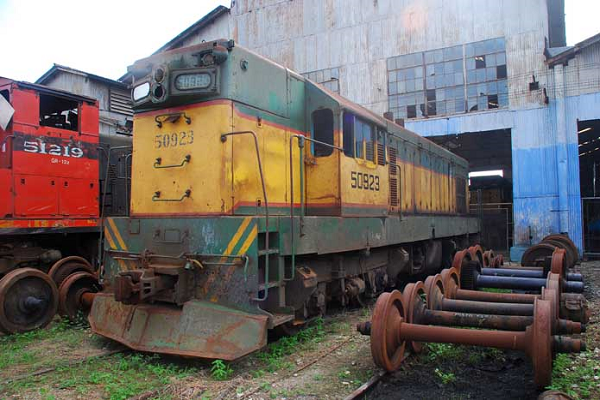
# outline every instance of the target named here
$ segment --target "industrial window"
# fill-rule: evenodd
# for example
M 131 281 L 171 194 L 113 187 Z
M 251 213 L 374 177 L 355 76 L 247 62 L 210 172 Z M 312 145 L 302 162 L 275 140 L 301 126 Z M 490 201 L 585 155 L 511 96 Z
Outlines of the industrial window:
M 339 75 L 339 68 L 327 68 L 329 69 L 324 69 L 310 72 L 302 74 L 303 76 L 333 92 L 338 93 L 340 92 Z
M 323 109 L 321 110 L 317 110 L 312 113 L 312 133 L 315 140 L 326 143 L 330 145 L 334 145 L 334 123 L 333 112 L 329 109 Z M 328 156 L 332 154 L 334 148 L 314 143 L 313 146 L 313 154 L 318 157 L 321 156 Z
M 376 139 L 373 126 L 367 122 L 360 119 L 349 113 L 344 113 L 344 125 L 343 132 L 344 136 L 343 140 L 344 144 L 344 153 L 348 156 L 364 159 L 375 162 L 375 149 Z
M 508 107 L 508 98 L 505 41 L 502 37 L 463 45 L 394 57 L 387 59 L 388 81 L 388 106 L 396 118 L 416 118 Z
M 78 130 L 78 103 L 79 102 L 49 95 L 40 94 L 40 126 L 44 126 L 69 130 L 76 131 Z

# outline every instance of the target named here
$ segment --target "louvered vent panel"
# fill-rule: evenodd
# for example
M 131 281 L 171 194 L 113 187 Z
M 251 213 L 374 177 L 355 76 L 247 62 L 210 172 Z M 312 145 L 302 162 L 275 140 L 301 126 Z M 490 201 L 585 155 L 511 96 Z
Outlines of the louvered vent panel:
M 397 171 L 396 162 L 397 150 L 393 147 L 388 147 L 389 161 L 389 173 L 390 177 L 389 181 L 390 191 L 390 204 L 393 208 L 398 206 L 398 188 Z
M 393 208 L 398 206 L 398 185 L 397 178 L 393 177 L 390 177 L 390 204 Z
M 378 165 L 380 165 L 384 166 L 385 164 L 385 149 L 382 143 L 377 143 L 377 161 Z
M 116 89 L 110 89 L 110 111 L 116 112 L 128 115 L 133 115 L 132 107 L 132 103 L 128 92 Z
M 371 161 L 375 161 L 374 154 L 373 142 L 366 142 L 366 159 Z

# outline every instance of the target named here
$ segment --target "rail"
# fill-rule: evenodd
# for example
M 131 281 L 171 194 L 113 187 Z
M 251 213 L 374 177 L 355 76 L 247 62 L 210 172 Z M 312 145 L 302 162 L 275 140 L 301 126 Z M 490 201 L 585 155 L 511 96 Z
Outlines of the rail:
M 267 250 L 267 254 L 265 256 L 265 280 L 264 297 L 260 297 L 260 290 L 258 290 L 257 297 L 253 298 L 254 301 L 266 301 L 268 297 L 269 269 L 269 256 L 268 251 L 270 250 L 269 245 L 269 238 L 270 234 L 269 227 L 269 209 L 265 183 L 257 136 L 255 132 L 250 130 L 243 131 L 234 131 L 222 134 L 221 133 L 220 139 L 222 143 L 226 142 L 228 136 L 245 135 L 252 135 L 254 142 L 255 149 L 263 193 L 265 212 L 265 228 L 266 232 L 265 239 L 265 250 Z
M 295 255 L 296 251 L 295 244 L 294 209 L 294 184 L 293 161 L 293 139 L 298 138 L 299 158 L 300 180 L 300 229 L 302 232 L 302 219 L 304 215 L 304 164 L 303 156 L 304 142 L 307 141 L 311 142 L 341 151 L 343 151 L 343 148 L 306 137 L 306 136 L 298 134 L 294 134 L 290 136 L 289 147 L 290 175 L 290 219 L 291 241 L 291 278 L 286 278 L 284 269 L 283 281 L 292 281 L 295 277 Z

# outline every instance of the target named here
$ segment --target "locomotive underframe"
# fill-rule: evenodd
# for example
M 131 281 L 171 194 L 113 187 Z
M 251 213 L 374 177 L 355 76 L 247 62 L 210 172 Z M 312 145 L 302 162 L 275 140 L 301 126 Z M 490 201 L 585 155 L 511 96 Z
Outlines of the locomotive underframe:
M 467 216 L 429 215 L 406 215 L 377 218 L 301 217 L 278 216 L 269 218 L 269 249 L 265 248 L 267 224 L 263 216 L 176 218 L 109 218 L 105 228 L 105 254 L 103 279 L 107 289 L 96 297 L 89 317 L 94 332 L 125 344 L 133 349 L 208 358 L 236 359 L 266 345 L 266 330 L 280 325 L 289 328 L 300 325 L 325 312 L 328 304 L 358 302 L 364 297 L 375 296 L 388 287 L 394 286 L 408 276 L 432 273 L 443 266 L 454 248 L 477 240 L 478 220 Z M 295 231 L 292 245 L 292 225 Z

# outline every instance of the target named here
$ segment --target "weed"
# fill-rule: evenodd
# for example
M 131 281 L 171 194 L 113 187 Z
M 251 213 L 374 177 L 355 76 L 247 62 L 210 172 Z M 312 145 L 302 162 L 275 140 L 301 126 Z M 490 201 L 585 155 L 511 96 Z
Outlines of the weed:
M 450 360 L 456 360 L 460 359 L 464 355 L 464 351 L 462 347 L 457 345 L 441 343 L 429 343 L 426 345 L 429 351 L 426 358 L 430 361 L 434 361 L 439 359 Z
M 234 373 L 230 366 L 226 364 L 221 360 L 217 359 L 212 362 L 211 373 L 214 379 L 221 381 L 226 380 Z
M 300 331 L 296 334 L 292 336 L 283 337 L 276 342 L 269 344 L 266 351 L 259 353 L 256 357 L 260 360 L 266 363 L 266 371 L 273 372 L 284 368 L 291 369 L 295 368 L 293 364 L 283 359 L 284 357 L 294 353 L 299 347 L 308 345 L 322 340 L 325 334 L 323 326 L 323 320 L 319 318 L 314 321 L 312 325 Z
M 52 374 L 36 377 L 31 377 L 5 386 L 6 393 L 21 393 L 25 390 L 42 387 L 47 381 L 45 380 L 52 378 L 58 388 L 73 390 L 82 395 L 89 393 L 102 393 L 101 397 L 113 400 L 123 400 L 136 395 L 141 392 L 153 389 L 164 385 L 169 382 L 171 378 L 189 376 L 196 370 L 192 368 L 183 368 L 176 365 L 162 361 L 159 356 L 149 356 L 141 354 L 117 354 L 113 356 L 100 359 L 91 359 L 76 365 L 58 365 Z
M 445 373 L 441 370 L 437 368 L 434 371 L 437 377 L 438 376 L 441 380 L 444 385 L 446 385 L 452 383 L 456 381 L 456 377 L 453 373 L 449 372 L 450 373 Z
M 592 394 L 598 381 L 593 378 L 598 375 L 597 370 L 600 369 L 600 360 L 598 360 L 593 352 L 585 352 L 575 356 L 567 354 L 558 354 L 554 362 L 552 377 L 552 385 L 548 389 L 562 391 L 576 399 L 582 399 L 593 398 Z M 598 394 L 596 389 L 595 395 Z

